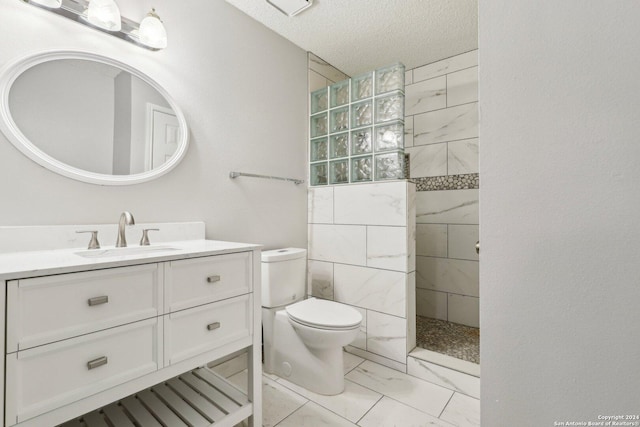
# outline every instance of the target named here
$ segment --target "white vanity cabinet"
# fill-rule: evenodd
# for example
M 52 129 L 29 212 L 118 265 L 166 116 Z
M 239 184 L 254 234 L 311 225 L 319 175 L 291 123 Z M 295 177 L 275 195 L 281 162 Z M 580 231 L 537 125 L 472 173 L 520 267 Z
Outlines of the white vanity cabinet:
M 116 263 L 95 264 L 68 268 L 61 274 L 36 274 L 4 280 L 6 287 L 6 309 L 4 391 L 4 426 L 50 426 L 61 424 L 66 426 L 145 425 L 145 419 L 152 425 L 198 425 L 233 426 L 247 417 L 258 426 L 261 419 L 260 281 L 260 250 L 251 244 L 246 250 L 190 252 L 186 255 L 175 254 Z M 247 348 L 250 356 L 249 394 L 245 395 L 204 366 L 208 363 Z

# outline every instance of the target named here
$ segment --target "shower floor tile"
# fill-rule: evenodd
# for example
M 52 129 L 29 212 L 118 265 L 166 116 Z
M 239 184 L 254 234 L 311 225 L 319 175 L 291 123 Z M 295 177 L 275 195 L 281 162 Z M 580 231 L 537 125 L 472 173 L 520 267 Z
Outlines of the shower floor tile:
M 416 316 L 417 326 L 416 336 L 417 346 L 429 350 L 474 363 L 480 364 L 479 349 L 480 333 L 479 329 L 446 321 L 420 316 Z

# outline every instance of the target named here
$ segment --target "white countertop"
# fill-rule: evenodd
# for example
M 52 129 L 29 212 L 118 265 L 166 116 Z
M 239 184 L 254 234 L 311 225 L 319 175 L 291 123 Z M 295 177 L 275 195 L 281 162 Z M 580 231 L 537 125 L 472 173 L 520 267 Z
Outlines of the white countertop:
M 186 241 L 166 242 L 150 246 L 178 248 L 174 250 L 160 250 L 155 252 L 88 258 L 75 254 L 79 252 L 89 252 L 84 248 L 19 252 L 0 254 L 0 280 L 7 280 L 72 272 L 93 270 L 148 263 L 159 262 L 231 253 L 261 249 L 263 245 L 210 240 L 184 240 Z M 95 251 L 113 249 L 113 246 L 107 246 Z M 138 245 L 130 245 L 131 248 Z

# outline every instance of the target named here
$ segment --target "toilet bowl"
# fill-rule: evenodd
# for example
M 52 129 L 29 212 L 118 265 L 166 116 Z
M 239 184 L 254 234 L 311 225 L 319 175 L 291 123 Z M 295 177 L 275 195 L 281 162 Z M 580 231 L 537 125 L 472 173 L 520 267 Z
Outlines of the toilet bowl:
M 313 298 L 303 300 L 305 285 L 306 253 L 304 249 L 287 248 L 279 250 L 263 252 L 262 274 L 263 302 L 262 314 L 264 347 L 264 368 L 267 373 L 275 374 L 309 390 L 324 395 L 333 395 L 341 393 L 344 389 L 343 360 L 343 347 L 354 341 L 359 331 L 362 317 L 358 311 L 349 306 L 332 301 Z

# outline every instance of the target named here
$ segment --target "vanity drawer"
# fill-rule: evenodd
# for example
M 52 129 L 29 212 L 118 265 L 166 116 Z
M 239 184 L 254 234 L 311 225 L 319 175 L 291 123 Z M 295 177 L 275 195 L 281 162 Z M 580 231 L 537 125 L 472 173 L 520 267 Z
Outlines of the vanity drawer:
M 166 366 L 173 364 L 224 345 L 241 338 L 250 336 L 252 331 L 252 295 L 243 295 L 237 297 L 169 314 L 164 316 L 165 340 L 165 349 L 164 354 Z
M 250 251 L 241 253 L 215 256 L 185 260 L 173 261 L 166 264 L 165 275 L 166 285 L 165 312 L 173 312 L 251 292 L 252 274 L 252 255 Z
M 162 324 L 158 317 L 59 342 L 15 353 L 7 356 L 6 363 L 6 413 L 7 425 L 11 425 L 25 420 L 138 377 L 155 371 L 162 367 L 159 351 L 162 347 Z
M 11 281 L 8 283 L 7 306 L 7 352 L 13 352 L 148 318 L 158 316 L 162 309 L 162 267 L 156 263 L 138 266 L 109 269 Z

